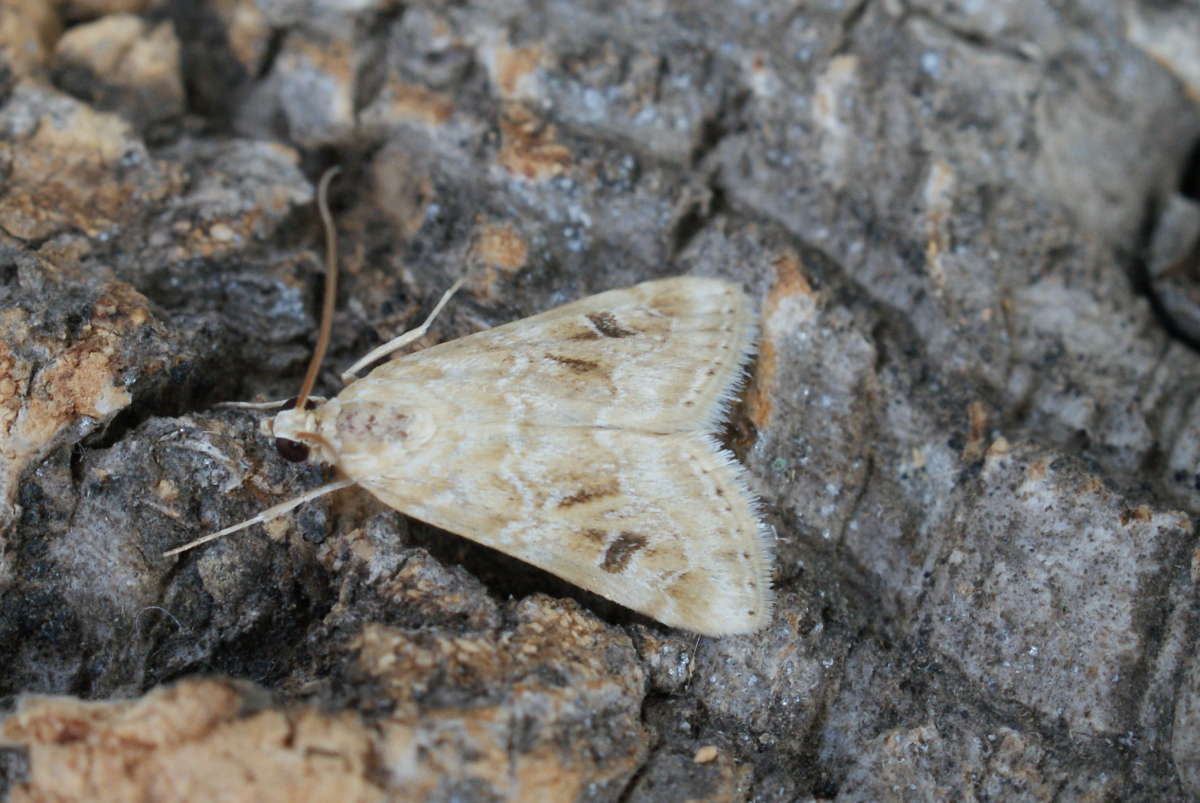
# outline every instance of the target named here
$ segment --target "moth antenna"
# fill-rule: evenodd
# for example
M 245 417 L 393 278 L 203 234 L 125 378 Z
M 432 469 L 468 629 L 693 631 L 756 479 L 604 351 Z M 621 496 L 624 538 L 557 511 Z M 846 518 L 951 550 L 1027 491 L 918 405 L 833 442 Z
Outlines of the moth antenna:
M 687 678 L 684 687 L 685 693 L 689 688 L 695 673 L 695 669 L 698 659 L 698 648 L 703 634 L 697 633 L 693 644 L 688 666 Z
M 294 398 L 259 402 L 252 402 L 232 401 L 216 403 L 215 407 L 258 410 L 271 410 L 280 408 L 296 400 Z M 308 395 L 308 401 L 325 402 L 326 398 L 321 396 L 313 395 Z
M 296 407 L 302 410 L 315 384 L 319 370 L 330 340 L 337 288 L 337 235 L 328 206 L 327 198 L 328 186 L 333 177 L 341 170 L 337 165 L 325 170 L 319 182 L 317 196 L 317 204 L 324 228 L 326 249 L 325 262 L 326 273 L 324 298 L 319 336 L 300 390 L 296 397 Z
M 402 334 L 390 341 L 375 348 L 342 373 L 341 378 L 344 383 L 349 383 L 361 369 L 373 362 L 399 349 L 424 336 L 433 322 L 443 309 L 451 298 L 461 287 L 465 279 L 461 277 L 445 292 L 425 322 L 418 327 Z
M 153 605 L 143 607 L 134 618 L 133 627 L 134 631 L 138 627 L 142 615 L 149 611 L 157 611 L 163 614 L 174 622 L 178 630 L 186 630 L 185 626 L 179 621 L 179 619 L 168 610 L 161 606 Z
M 352 479 L 344 479 L 320 486 L 292 499 L 264 510 L 252 518 L 223 529 L 164 552 L 162 557 L 171 557 L 221 537 L 244 529 L 258 523 L 265 523 L 286 513 L 304 503 L 355 484 Z

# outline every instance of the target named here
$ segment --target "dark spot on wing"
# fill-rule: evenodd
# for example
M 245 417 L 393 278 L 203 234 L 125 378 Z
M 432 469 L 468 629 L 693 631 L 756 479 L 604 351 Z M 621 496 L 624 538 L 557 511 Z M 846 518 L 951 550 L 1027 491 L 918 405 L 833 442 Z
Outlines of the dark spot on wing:
M 621 326 L 613 314 L 606 312 L 600 312 L 598 313 L 590 313 L 586 316 L 601 334 L 610 338 L 619 338 L 633 336 L 638 333 L 633 330 L 627 329 Z
M 545 353 L 544 357 L 558 363 L 575 372 L 582 373 L 594 371 L 600 368 L 599 363 L 593 361 Z
M 565 508 L 589 502 L 599 498 L 614 495 L 620 490 L 615 482 L 608 485 L 595 488 L 584 488 L 562 499 L 558 504 L 558 508 Z
M 589 540 L 602 545 L 606 539 L 606 533 L 601 530 L 593 528 L 587 528 L 582 531 L 582 535 Z
M 571 335 L 566 339 L 573 340 L 594 340 L 600 338 L 600 334 L 592 328 L 582 328 L 576 333 Z
M 639 534 L 627 532 L 621 532 L 617 539 L 612 542 L 607 549 L 600 568 L 610 573 L 619 573 L 624 570 L 635 553 L 646 545 L 648 538 Z

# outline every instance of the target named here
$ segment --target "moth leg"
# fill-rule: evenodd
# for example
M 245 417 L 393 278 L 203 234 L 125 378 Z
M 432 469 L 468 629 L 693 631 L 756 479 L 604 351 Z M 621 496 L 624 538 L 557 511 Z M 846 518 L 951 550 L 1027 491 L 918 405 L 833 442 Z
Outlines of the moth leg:
M 377 347 L 360 359 L 353 365 L 341 374 L 341 378 L 344 383 L 350 383 L 359 371 L 371 363 L 407 345 L 425 335 L 432 323 L 440 313 L 451 298 L 460 288 L 464 280 L 459 278 L 443 295 L 425 322 L 418 327 L 402 334 L 392 340 Z
M 353 480 L 343 479 L 317 487 L 281 504 L 273 506 L 261 512 L 252 518 L 187 543 L 183 545 L 164 552 L 162 557 L 170 557 L 226 535 L 236 532 L 258 523 L 263 523 L 282 515 L 304 503 L 349 486 L 355 484 Z

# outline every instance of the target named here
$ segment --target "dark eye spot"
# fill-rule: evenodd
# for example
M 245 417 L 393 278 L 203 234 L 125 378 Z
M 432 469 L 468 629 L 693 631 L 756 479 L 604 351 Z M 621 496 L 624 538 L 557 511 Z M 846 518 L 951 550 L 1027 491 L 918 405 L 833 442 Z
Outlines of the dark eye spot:
M 303 462 L 308 459 L 310 452 L 309 447 L 305 444 L 278 436 L 275 440 L 276 448 L 281 457 L 291 462 Z
M 288 400 L 280 407 L 280 411 L 294 409 L 297 401 L 296 397 L 293 397 Z M 305 410 L 312 410 L 316 408 L 317 402 L 311 398 L 307 398 L 305 404 Z

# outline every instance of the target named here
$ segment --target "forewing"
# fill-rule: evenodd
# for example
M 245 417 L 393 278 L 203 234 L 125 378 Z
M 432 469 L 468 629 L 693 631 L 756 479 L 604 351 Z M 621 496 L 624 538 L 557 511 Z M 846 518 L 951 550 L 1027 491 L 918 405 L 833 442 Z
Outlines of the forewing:
M 388 505 L 433 525 L 484 543 L 669 625 L 714 635 L 755 631 L 770 618 L 770 554 L 739 467 L 707 437 L 693 433 L 654 434 L 640 431 L 566 427 L 547 427 L 511 422 L 476 426 L 430 439 L 422 450 L 399 461 L 379 454 L 387 448 L 351 448 L 338 456 L 342 470 Z
M 444 404 L 446 416 L 476 425 L 520 419 L 546 426 L 577 426 L 641 430 L 658 433 L 684 431 L 709 432 L 717 425 L 754 346 L 754 315 L 745 294 L 735 285 L 716 279 L 677 277 L 595 295 L 541 314 L 455 340 L 388 362 L 342 392 L 340 399 Z
M 426 522 L 491 546 L 665 623 L 708 634 L 750 632 L 769 620 L 771 557 L 739 466 L 708 436 L 721 420 L 753 345 L 754 315 L 742 290 L 724 281 L 682 277 L 604 293 L 538 315 L 412 354 L 382 366 L 347 388 L 319 412 L 321 438 L 345 473 L 390 506 Z

